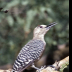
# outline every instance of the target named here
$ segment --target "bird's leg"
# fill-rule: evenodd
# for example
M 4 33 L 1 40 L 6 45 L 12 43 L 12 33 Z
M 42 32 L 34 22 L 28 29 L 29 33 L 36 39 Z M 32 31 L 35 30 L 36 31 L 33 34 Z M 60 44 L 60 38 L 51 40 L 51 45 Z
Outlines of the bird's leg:
M 34 62 L 31 67 L 37 70 L 39 71 L 37 72 L 39 72 L 45 68 L 46 66 L 43 67 L 43 66 L 40 68 L 35 67 Z
M 35 70 L 39 70 L 39 68 L 35 67 L 34 62 L 31 67 L 37 69 Z

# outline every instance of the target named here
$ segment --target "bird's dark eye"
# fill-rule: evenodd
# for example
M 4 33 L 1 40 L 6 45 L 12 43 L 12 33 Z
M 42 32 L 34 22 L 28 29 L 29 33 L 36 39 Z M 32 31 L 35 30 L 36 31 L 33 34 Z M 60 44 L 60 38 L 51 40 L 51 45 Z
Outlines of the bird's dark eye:
M 38 27 L 42 28 L 42 26 L 38 25 Z
M 39 27 L 42 28 L 42 26 Z

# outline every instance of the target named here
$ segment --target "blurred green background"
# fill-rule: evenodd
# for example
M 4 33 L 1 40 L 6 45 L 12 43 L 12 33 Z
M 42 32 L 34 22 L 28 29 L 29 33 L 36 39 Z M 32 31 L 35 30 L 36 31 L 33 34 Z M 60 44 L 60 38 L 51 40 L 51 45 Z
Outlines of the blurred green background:
M 33 35 L 33 29 L 37 26 L 43 24 L 47 25 L 53 22 L 59 23 L 57 25 L 50 29 L 50 31 L 45 35 L 45 39 L 46 43 L 47 43 L 45 53 L 43 54 L 47 54 L 50 50 L 50 49 L 54 49 L 51 47 L 54 46 L 67 43 L 69 42 L 69 0 L 0 0 L 0 8 L 4 8 L 0 11 L 0 66 L 2 65 L 9 64 L 13 64 L 16 57 L 21 48 L 30 40 L 32 39 Z M 3 13 L 5 12 L 2 12 L 6 10 L 8 10 L 8 13 Z

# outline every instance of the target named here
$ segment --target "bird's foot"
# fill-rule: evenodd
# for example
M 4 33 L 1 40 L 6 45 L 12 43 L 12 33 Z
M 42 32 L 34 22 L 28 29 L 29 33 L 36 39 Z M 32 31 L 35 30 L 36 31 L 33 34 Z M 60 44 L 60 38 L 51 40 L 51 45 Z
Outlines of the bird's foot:
M 47 67 L 45 66 L 41 66 L 41 68 L 40 68 L 35 72 L 40 72 L 45 68 Z
M 52 65 L 47 65 L 52 68 L 53 68 L 57 71 L 56 67 Z
M 41 72 L 41 70 L 42 70 L 47 66 L 41 66 L 41 68 L 39 68 L 35 67 L 34 63 L 31 67 L 37 70 L 36 72 Z

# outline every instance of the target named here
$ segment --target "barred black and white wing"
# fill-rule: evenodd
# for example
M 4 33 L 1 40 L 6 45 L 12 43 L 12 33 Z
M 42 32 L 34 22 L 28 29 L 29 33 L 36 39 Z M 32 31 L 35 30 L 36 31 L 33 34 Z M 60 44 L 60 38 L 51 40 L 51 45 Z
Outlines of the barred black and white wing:
M 15 59 L 15 63 L 14 63 L 12 72 L 20 72 L 27 68 L 28 66 L 33 65 L 31 64 L 35 62 L 34 61 L 38 60 L 42 54 L 44 50 L 45 44 L 44 45 L 43 41 L 39 40 L 32 40 L 29 42 L 23 47 L 18 55 L 16 61 Z

